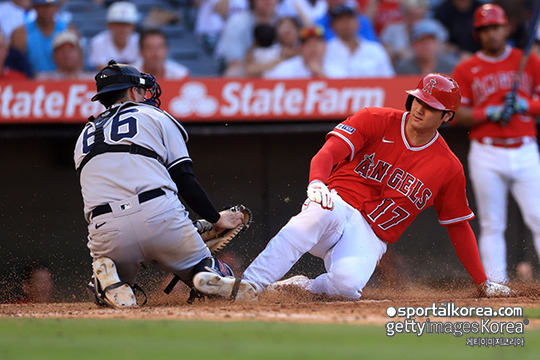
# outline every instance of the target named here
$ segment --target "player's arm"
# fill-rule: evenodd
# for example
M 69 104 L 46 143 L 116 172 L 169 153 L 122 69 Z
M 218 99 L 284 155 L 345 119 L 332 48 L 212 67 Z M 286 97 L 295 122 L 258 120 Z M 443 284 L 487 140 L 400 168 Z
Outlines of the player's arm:
M 202 186 L 195 177 L 192 169 L 192 165 L 190 161 L 184 161 L 168 169 L 172 179 L 176 183 L 178 190 L 178 194 L 183 198 L 187 205 L 193 209 L 200 216 L 212 223 L 216 223 L 219 219 L 220 215 L 209 198 Z
M 237 216 L 233 218 L 227 214 L 226 216 L 221 216 L 214 206 L 203 188 L 195 177 L 192 169 L 192 165 L 190 161 L 184 161 L 169 168 L 169 172 L 178 189 L 178 193 L 183 199 L 187 205 L 203 218 L 212 223 L 218 228 L 232 228 L 238 225 L 241 220 Z
M 501 121 L 504 107 L 504 102 L 497 105 L 477 106 L 472 107 L 462 104 L 457 111 L 454 121 L 453 120 L 454 125 L 459 125 L 467 127 L 471 127 L 477 125 L 487 122 L 497 122 Z
M 179 195 L 183 198 L 187 205 L 193 209 L 200 216 L 213 224 L 217 232 L 221 229 L 230 229 L 240 225 L 243 219 L 243 212 L 237 212 L 227 211 L 220 214 L 216 209 L 203 188 L 195 177 L 192 169 L 192 165 L 190 161 L 184 161 L 168 169 L 171 177 L 177 186 Z
M 525 71 L 528 76 L 532 79 L 533 90 L 531 95 L 527 96 L 519 91 L 514 102 L 512 104 L 514 109 L 514 113 L 519 114 L 527 114 L 533 116 L 540 116 L 540 100 L 539 96 L 540 90 L 540 58 L 535 54 L 530 54 L 528 65 Z
M 310 200 L 320 204 L 323 209 L 333 210 L 333 202 L 329 190 L 325 184 L 333 168 L 340 161 L 350 154 L 350 148 L 344 141 L 333 136 L 330 136 L 320 150 L 313 158 L 311 162 L 310 169 L 309 184 L 307 190 L 307 195 Z
M 460 84 L 461 92 L 461 104 L 457 111 L 454 120 L 449 124 L 467 127 L 472 127 L 489 121 L 496 122 L 501 120 L 504 107 L 504 100 L 501 94 L 501 99 L 500 104 L 492 105 L 480 106 L 473 104 L 473 92 L 471 86 L 473 80 L 470 76 L 469 70 L 464 66 L 457 65 L 453 72 L 452 77 Z
M 459 259 L 475 283 L 481 294 L 488 297 L 496 297 L 513 295 L 513 291 L 505 285 L 490 282 L 485 274 L 480 258 L 475 236 L 467 220 L 452 224 L 446 226 L 450 238 Z
M 343 140 L 334 136 L 330 136 L 323 146 L 315 156 L 311 159 L 309 181 L 318 180 L 325 183 L 336 165 L 350 155 L 351 149 Z
M 480 258 L 475 236 L 468 222 L 466 221 L 451 224 L 446 226 L 450 238 L 459 259 L 477 286 L 483 284 L 487 279 Z

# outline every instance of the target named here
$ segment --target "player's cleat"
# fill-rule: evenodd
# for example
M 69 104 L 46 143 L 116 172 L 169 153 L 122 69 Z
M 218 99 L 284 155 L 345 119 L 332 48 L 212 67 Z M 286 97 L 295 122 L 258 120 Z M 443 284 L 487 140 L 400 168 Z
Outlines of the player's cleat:
M 507 286 L 487 280 L 487 281 L 478 286 L 481 295 L 489 298 L 498 297 L 504 297 L 515 296 L 516 292 L 512 290 Z
M 287 279 L 275 282 L 267 287 L 267 291 L 278 291 L 283 289 L 288 286 L 293 286 L 301 288 L 309 291 L 310 280 L 307 276 L 301 275 L 297 275 Z
M 121 309 L 136 306 L 137 302 L 135 296 L 131 287 L 119 279 L 114 262 L 110 258 L 103 257 L 93 261 L 93 268 L 95 281 L 94 286 L 94 293 L 97 289 L 97 298 L 96 303 L 100 304 L 98 300 L 102 301 L 106 304 L 114 308 Z
M 250 282 L 231 276 L 224 277 L 214 273 L 204 271 L 196 274 L 193 278 L 194 287 L 200 292 L 207 295 L 215 295 L 241 302 L 251 302 L 257 300 L 257 292 L 254 286 Z

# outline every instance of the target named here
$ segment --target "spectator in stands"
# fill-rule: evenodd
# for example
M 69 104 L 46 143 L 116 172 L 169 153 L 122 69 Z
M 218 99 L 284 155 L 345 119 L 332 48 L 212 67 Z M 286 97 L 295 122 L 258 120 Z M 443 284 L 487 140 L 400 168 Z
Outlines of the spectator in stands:
M 216 49 L 217 56 L 223 60 L 225 65 L 224 76 L 244 76 L 244 62 L 248 49 L 253 43 L 253 30 L 257 24 L 274 24 L 277 20 L 276 6 L 279 0 L 250 0 L 250 10 L 241 12 L 234 15 L 227 19 L 224 29 Z
M 392 23 L 402 21 L 402 11 L 400 6 L 403 0 L 356 0 L 363 12 L 371 21 L 375 30 L 376 34 L 380 34 L 385 27 Z
M 215 0 L 214 11 L 220 15 L 224 20 L 237 13 L 248 10 L 250 5 L 248 0 Z
M 138 15 L 136 6 L 132 3 L 125 1 L 114 2 L 108 9 L 106 15 L 107 27 L 108 29 L 94 36 L 91 41 L 89 55 L 89 64 L 98 70 L 106 66 L 109 60 L 114 59 L 119 63 L 132 64 L 141 58 L 139 50 L 139 34 L 135 32 L 136 25 L 138 21 Z
M 36 16 L 35 10 L 32 9 L 32 0 L 11 0 L 0 3 L 0 20 L 0 30 L 6 39 L 10 39 L 13 30 L 27 22 L 34 20 Z
M 276 30 L 278 42 L 281 48 L 282 57 L 286 59 L 298 55 L 299 51 L 299 34 L 301 27 L 300 22 L 296 18 L 290 17 L 281 17 L 276 26 Z
M 413 56 L 413 51 L 411 46 L 410 37 L 413 25 L 418 21 L 426 18 L 429 4 L 429 0 L 402 0 L 400 7 L 403 15 L 403 20 L 398 22 L 391 23 L 384 28 L 381 33 L 380 40 L 384 46 L 394 64 L 398 62 L 399 60 L 409 58 Z
M 37 79 L 44 80 L 74 80 L 93 79 L 95 74 L 84 71 L 84 64 L 83 51 L 80 44 L 80 36 L 74 31 L 69 29 L 56 35 L 53 41 L 53 57 L 57 67 L 56 71 L 39 72 L 36 77 Z
M 142 59 L 136 61 L 133 65 L 135 67 L 139 70 L 152 75 L 158 79 L 181 79 L 186 77 L 190 74 L 188 68 L 172 60 L 168 59 L 168 45 L 166 35 L 160 29 L 149 29 L 141 31 L 140 36 L 139 45 Z
M 24 73 L 13 69 L 6 65 L 5 61 L 8 55 L 9 48 L 9 44 L 3 34 L 0 31 L 0 82 L 4 81 L 8 81 L 21 80 L 28 78 Z
M 357 16 L 359 24 L 357 35 L 365 39 L 373 41 L 377 41 L 377 36 L 370 19 L 359 11 L 357 11 Z M 336 35 L 332 27 L 332 19 L 331 15 L 329 11 L 327 11 L 326 15 L 317 22 L 318 25 L 322 26 L 325 32 L 325 37 L 327 41 L 333 39 Z M 339 5 L 345 5 L 354 9 L 357 9 L 357 5 L 354 0 L 327 0 L 329 5 L 329 10 Z
M 483 4 L 480 0 L 444 0 L 434 11 L 434 17 L 444 25 L 448 31 L 449 35 L 449 41 L 457 55 L 462 59 L 470 56 L 480 48 L 472 35 L 473 33 L 473 19 L 474 11 Z
M 328 12 L 328 4 L 327 0 L 283 0 L 278 7 L 279 16 L 289 16 L 299 18 L 303 27 L 311 27 L 318 23 Z
M 329 41 L 326 54 L 327 72 L 327 76 L 333 78 L 354 78 L 377 77 L 390 77 L 395 74 L 389 57 L 384 48 L 380 43 L 360 38 L 357 34 L 357 30 L 359 25 L 356 10 L 345 5 L 338 5 L 331 9 L 332 25 L 337 37 Z
M 195 24 L 195 32 L 201 39 L 204 47 L 209 54 L 213 53 L 222 31 L 226 20 L 231 16 L 240 12 L 249 10 L 249 4 L 248 0 L 195 0 L 194 4 L 198 9 Z
M 68 28 L 68 24 L 61 20 L 56 20 L 55 16 L 58 10 L 59 0 L 32 0 L 33 7 L 36 12 L 36 19 L 17 28 L 12 33 L 10 45 L 25 55 L 32 68 L 33 72 L 48 71 L 54 71 L 56 68 L 53 58 L 53 54 L 52 41 L 55 36 Z
M 246 68 L 246 75 L 250 77 L 260 77 L 265 72 L 275 67 L 279 63 L 299 54 L 299 35 L 300 25 L 299 21 L 292 17 L 283 17 L 277 22 L 275 30 L 270 24 L 261 24 L 256 26 L 254 31 L 255 43 L 253 47 L 248 51 L 245 64 Z
M 302 79 L 318 77 L 326 77 L 326 72 L 324 60 L 326 48 L 326 42 L 324 38 L 324 31 L 322 27 L 311 27 L 309 28 L 302 28 L 300 32 L 300 54 L 282 62 L 272 69 L 264 73 L 263 77 L 270 79 Z
M 220 0 L 196 0 L 194 4 L 197 8 L 197 16 L 195 22 L 195 32 L 202 41 L 204 47 L 208 53 L 212 53 L 214 50 L 228 15 L 228 10 L 229 0 L 225 0 L 227 7 L 223 15 L 216 10 L 216 7 Z
M 245 72 L 248 77 L 258 77 L 262 75 L 264 71 L 268 70 L 276 66 L 282 60 L 280 54 L 280 45 L 276 42 L 277 36 L 276 31 L 272 25 L 268 24 L 257 24 L 254 29 L 254 44 L 248 51 L 246 55 L 245 66 Z
M 395 68 L 397 74 L 420 74 L 437 73 L 450 74 L 457 63 L 457 57 L 444 52 L 442 48 L 448 36 L 445 28 L 437 21 L 433 19 L 425 19 L 417 22 L 413 25 L 411 36 L 412 48 L 414 53 L 412 57 L 398 61 Z

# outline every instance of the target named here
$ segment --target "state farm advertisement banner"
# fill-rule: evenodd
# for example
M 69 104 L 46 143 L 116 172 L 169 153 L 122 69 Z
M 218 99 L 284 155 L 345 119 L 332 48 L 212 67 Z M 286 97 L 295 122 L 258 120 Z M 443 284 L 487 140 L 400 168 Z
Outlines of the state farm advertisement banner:
M 182 81 L 160 81 L 163 93 L 161 97 L 162 104 L 161 108 L 169 112 L 183 122 L 229 122 L 327 120 L 341 119 L 367 106 L 403 108 L 406 97 L 405 90 L 415 88 L 420 77 L 416 76 L 405 76 L 388 79 L 369 79 L 335 80 L 324 79 L 308 80 L 265 80 L 210 78 L 195 78 Z M 95 86 L 93 82 L 79 81 L 75 82 L 55 81 L 44 82 L 36 81 L 25 81 L 8 83 L 0 82 L 0 123 L 84 123 L 89 116 L 98 114 L 104 109 L 99 103 L 89 101 L 95 93 Z

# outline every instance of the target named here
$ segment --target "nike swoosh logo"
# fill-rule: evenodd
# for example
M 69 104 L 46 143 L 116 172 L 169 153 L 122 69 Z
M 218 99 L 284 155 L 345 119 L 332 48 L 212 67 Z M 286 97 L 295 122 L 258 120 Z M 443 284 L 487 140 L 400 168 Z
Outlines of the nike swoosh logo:
M 385 143 L 394 143 L 394 141 L 388 140 L 386 140 L 383 136 L 382 142 Z
M 96 224 L 95 229 L 99 229 L 101 227 L 106 224 L 106 222 L 102 222 L 104 223 Z

